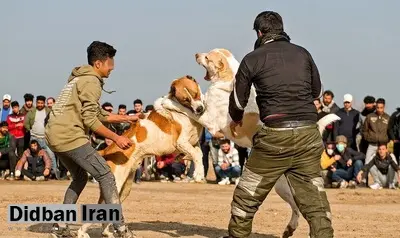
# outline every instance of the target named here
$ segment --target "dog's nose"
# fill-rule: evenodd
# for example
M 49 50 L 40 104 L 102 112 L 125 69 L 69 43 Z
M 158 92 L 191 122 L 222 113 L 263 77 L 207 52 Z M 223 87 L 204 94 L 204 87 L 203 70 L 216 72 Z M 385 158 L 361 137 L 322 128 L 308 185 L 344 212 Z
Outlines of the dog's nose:
M 203 112 L 204 108 L 203 106 L 200 106 L 196 108 L 196 112 L 199 113 Z

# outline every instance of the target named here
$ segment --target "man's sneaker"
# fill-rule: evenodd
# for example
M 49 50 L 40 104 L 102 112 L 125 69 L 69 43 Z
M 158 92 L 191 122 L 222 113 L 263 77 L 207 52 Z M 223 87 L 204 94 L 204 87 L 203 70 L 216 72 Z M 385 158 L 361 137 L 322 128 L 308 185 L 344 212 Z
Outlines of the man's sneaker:
M 7 180 L 11 181 L 15 180 L 15 178 L 14 173 L 11 172 L 9 176 L 6 177 Z
M 351 180 L 350 179 L 348 186 L 348 188 L 355 189 L 357 185 L 357 183 L 355 181 Z
M 340 189 L 344 189 L 348 187 L 348 182 L 344 180 L 340 182 Z
M 36 176 L 36 181 L 44 181 L 45 179 L 45 177 L 43 176 L 38 176 L 37 178 Z
M 229 185 L 230 183 L 230 182 L 229 178 L 224 178 L 219 182 L 217 183 L 220 185 Z
M 340 183 L 336 182 L 332 182 L 332 188 L 338 188 L 340 185 Z
M 165 178 L 165 177 L 159 181 L 162 183 L 166 183 L 170 182 L 169 178 Z
M 379 183 L 375 183 L 369 186 L 370 188 L 375 190 L 380 189 L 382 189 L 382 187 Z
M 124 231 L 116 230 L 113 232 L 115 233 L 114 236 L 116 238 L 136 238 L 136 235 L 131 231 L 127 228 L 126 227 Z
M 389 189 L 397 189 L 396 185 L 394 183 L 390 183 L 389 185 Z
M 53 224 L 53 226 L 51 230 L 51 237 L 56 238 L 68 238 L 73 237 L 73 235 L 68 227 L 69 226 L 63 227 L 59 227 L 59 225 L 57 224 Z

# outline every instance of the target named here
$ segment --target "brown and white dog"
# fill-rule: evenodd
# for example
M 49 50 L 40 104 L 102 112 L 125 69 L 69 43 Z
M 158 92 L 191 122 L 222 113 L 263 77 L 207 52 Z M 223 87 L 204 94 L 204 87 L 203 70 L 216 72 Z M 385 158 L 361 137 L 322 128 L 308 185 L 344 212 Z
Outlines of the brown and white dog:
M 121 149 L 114 143 L 109 146 L 100 153 L 106 160 L 114 175 L 121 202 L 122 203 L 130 193 L 135 170 L 145 157 L 153 155 L 163 155 L 175 153 L 186 155 L 184 159 L 189 159 L 194 161 L 195 165 L 194 177 L 196 182 L 201 181 L 204 177 L 204 171 L 202 161 L 202 152 L 199 145 L 199 140 L 202 132 L 203 126 L 183 113 L 167 110 L 162 107 L 161 103 L 164 98 L 167 98 L 186 108 L 192 113 L 197 115 L 203 113 L 205 107 L 203 103 L 203 95 L 199 85 L 191 76 L 187 75 L 173 81 L 170 88 L 170 92 L 164 97 L 157 99 L 154 105 L 154 110 L 144 119 L 139 120 L 128 129 L 124 134 L 133 141 L 133 145 L 129 149 L 125 150 Z M 88 237 L 87 230 L 91 224 L 84 224 L 78 231 L 78 237 Z M 106 228 L 104 225 L 103 236 L 112 237 L 112 234 L 108 230 L 109 223 Z M 103 198 L 100 197 L 98 203 L 103 203 Z
M 229 97 L 234 87 L 236 73 L 240 64 L 231 53 L 225 49 L 214 49 L 207 53 L 196 53 L 195 58 L 197 63 L 206 69 L 206 74 L 204 79 L 212 83 L 205 94 L 206 110 L 202 115 L 196 115 L 172 100 L 166 99 L 163 102 L 163 106 L 168 109 L 186 113 L 190 117 L 194 119 L 208 129 L 212 135 L 219 131 L 236 144 L 242 147 L 252 148 L 252 139 L 256 132 L 261 128 L 262 124 L 259 118 L 259 110 L 256 101 L 256 91 L 252 85 L 248 103 L 245 108 L 242 127 L 236 127 L 236 134 L 234 137 L 231 131 L 229 125 L 232 120 L 228 112 L 229 102 Z M 296 204 L 285 176 L 283 176 L 276 182 L 275 189 L 282 199 L 289 203 L 292 209 L 292 217 L 284 232 L 283 237 L 290 237 L 298 225 L 298 221 L 300 213 Z M 326 126 L 340 118 L 334 114 L 330 114 L 321 119 L 318 124 L 321 135 Z

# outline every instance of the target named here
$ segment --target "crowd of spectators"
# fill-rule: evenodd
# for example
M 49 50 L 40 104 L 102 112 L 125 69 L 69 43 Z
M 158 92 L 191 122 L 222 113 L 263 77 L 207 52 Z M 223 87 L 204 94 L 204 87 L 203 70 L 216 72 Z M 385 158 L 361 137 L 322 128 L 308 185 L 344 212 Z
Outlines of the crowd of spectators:
M 321 174 L 324 179 L 326 187 L 351 188 L 367 186 L 373 189 L 389 188 L 394 189 L 398 188 L 399 172 L 400 134 L 400 107 L 390 115 L 385 110 L 386 101 L 382 98 L 376 99 L 372 96 L 365 96 L 363 109 L 359 111 L 353 107 L 353 97 L 349 93 L 343 96 L 343 107 L 339 107 L 334 100 L 335 96 L 332 91 L 326 90 L 322 98 L 314 101 L 319 119 L 331 113 L 338 115 L 340 120 L 327 126 L 322 136 L 325 145 L 325 149 L 321 156 Z M 41 95 L 35 96 L 27 92 L 24 96 L 24 104 L 20 105 L 18 101 L 13 101 L 11 95 L 3 95 L 0 111 L 0 178 L 9 180 L 20 179 L 35 181 L 53 179 L 61 180 L 68 179 L 68 172 L 47 145 L 44 136 L 44 128 L 47 114 L 56 102 L 54 98 Z M 219 133 L 212 135 L 205 128 L 199 142 L 203 152 L 204 173 L 206 178 L 211 167 L 219 185 L 237 184 L 243 167 L 250 152 L 250 148 L 241 148 L 225 138 L 223 134 Z M 194 164 L 189 161 L 183 160 L 180 154 L 147 157 L 136 171 L 134 182 L 139 184 L 143 180 L 155 179 L 164 182 L 193 182 Z M 153 105 L 148 105 L 143 109 L 143 102 L 137 98 L 133 103 L 133 109 L 128 111 L 126 105 L 120 104 L 115 111 L 113 104 L 106 102 L 101 106 L 104 110 L 121 115 L 143 113 L 147 116 L 153 109 Z M 102 150 L 113 142 L 91 132 L 91 143 L 94 148 Z M 129 122 L 105 125 L 110 129 L 120 135 L 130 127 Z

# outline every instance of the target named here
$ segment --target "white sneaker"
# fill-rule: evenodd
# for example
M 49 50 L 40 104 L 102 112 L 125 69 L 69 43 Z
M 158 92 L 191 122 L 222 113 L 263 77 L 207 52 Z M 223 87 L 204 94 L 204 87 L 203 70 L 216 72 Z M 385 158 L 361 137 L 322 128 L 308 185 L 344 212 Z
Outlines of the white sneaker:
M 390 183 L 389 185 L 389 189 L 395 189 L 396 191 L 397 188 L 394 183 Z
M 344 189 L 348 187 L 348 182 L 344 180 L 343 179 L 340 183 L 340 189 Z
M 239 179 L 241 178 L 237 178 L 236 177 L 235 182 L 236 187 L 239 183 Z
M 217 183 L 220 185 L 226 185 L 230 184 L 230 182 L 229 178 L 225 178 L 223 179 L 219 182 Z
M 369 186 L 370 188 L 375 190 L 380 189 L 382 189 L 382 187 L 379 183 L 375 183 Z

